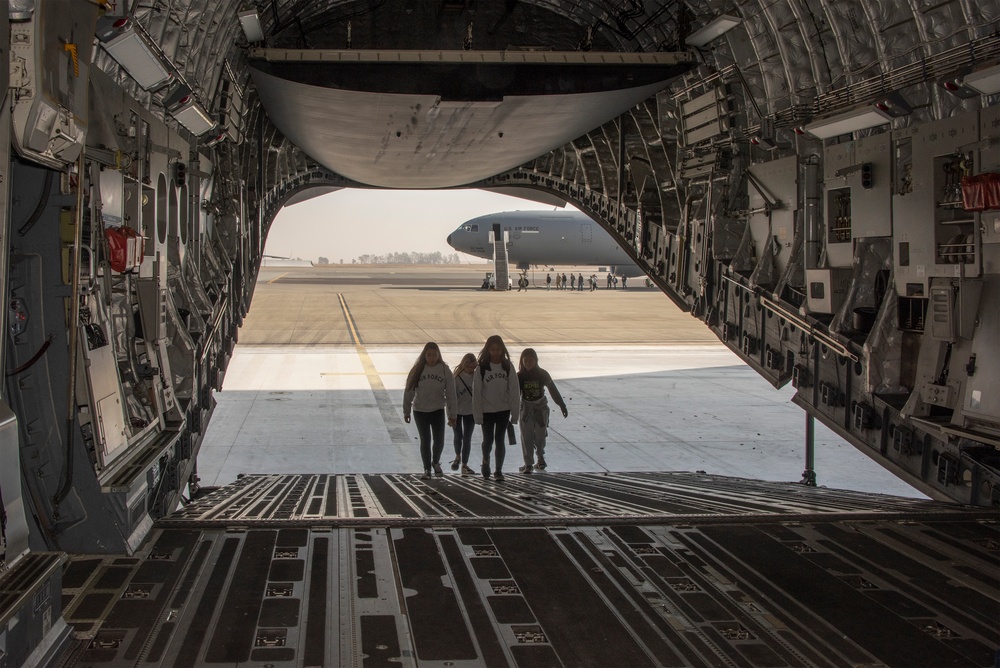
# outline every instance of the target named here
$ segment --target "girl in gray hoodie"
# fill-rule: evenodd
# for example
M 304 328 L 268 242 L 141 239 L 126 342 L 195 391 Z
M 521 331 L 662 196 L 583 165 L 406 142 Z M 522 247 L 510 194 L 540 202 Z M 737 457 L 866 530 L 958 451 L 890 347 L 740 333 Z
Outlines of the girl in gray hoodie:
M 454 427 L 456 407 L 455 380 L 451 370 L 442 359 L 438 345 L 434 342 L 428 342 L 408 374 L 403 397 L 404 420 L 408 424 L 411 420 L 411 405 L 420 440 L 420 451 L 424 470 L 423 479 L 430 479 L 432 466 L 436 476 L 443 475 L 440 459 L 444 444 L 445 408 L 447 408 L 447 424 Z

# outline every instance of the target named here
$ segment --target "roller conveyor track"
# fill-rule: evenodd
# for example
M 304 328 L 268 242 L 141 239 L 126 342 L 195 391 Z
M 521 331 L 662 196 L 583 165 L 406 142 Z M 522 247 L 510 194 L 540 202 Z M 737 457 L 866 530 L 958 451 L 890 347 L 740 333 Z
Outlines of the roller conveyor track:
M 65 616 L 78 637 L 62 665 L 132 665 L 437 666 L 992 666 L 1000 638 L 1000 515 L 933 502 L 695 474 L 514 474 L 502 485 L 459 475 L 424 482 L 413 475 L 252 475 L 206 496 L 159 524 L 146 548 L 134 557 L 74 556 L 64 575 Z
M 511 473 L 502 485 L 476 476 L 451 475 L 426 481 L 414 475 L 251 475 L 210 493 L 159 523 L 164 526 L 212 525 L 282 523 L 364 525 L 376 518 L 381 522 L 409 525 L 441 522 L 480 523 L 484 517 L 494 522 L 550 524 L 554 521 L 573 523 L 595 519 L 645 521 L 667 516 L 710 518 L 769 515 L 896 513 L 925 512 L 952 512 L 956 506 L 896 497 L 692 473 L 547 473 L 528 476 Z

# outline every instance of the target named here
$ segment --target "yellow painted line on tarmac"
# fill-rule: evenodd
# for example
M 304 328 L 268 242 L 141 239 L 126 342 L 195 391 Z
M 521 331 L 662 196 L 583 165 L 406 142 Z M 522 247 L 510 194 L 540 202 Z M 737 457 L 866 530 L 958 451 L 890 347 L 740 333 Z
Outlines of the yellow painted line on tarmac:
M 362 345 L 360 337 L 358 333 L 342 292 L 337 294 L 353 341 L 356 346 Z
M 368 352 L 359 335 L 352 316 L 342 293 L 338 293 L 338 298 L 340 302 L 344 316 L 358 355 L 363 367 L 391 442 L 395 445 L 410 445 L 410 439 L 405 429 L 399 420 L 397 408 L 393 403 Z
M 272 279 L 267 282 L 269 284 L 273 283 L 278 280 L 285 276 L 291 272 L 286 272 Z
M 366 376 L 367 372 L 341 372 L 320 372 L 320 377 L 331 377 L 354 376 Z M 408 376 L 408 372 L 382 372 L 378 375 Z

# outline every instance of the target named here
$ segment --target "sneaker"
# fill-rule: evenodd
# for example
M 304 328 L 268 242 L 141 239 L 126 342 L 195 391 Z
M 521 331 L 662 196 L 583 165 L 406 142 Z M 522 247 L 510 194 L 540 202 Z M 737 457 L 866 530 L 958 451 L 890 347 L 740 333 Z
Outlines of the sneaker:
M 462 465 L 461 474 L 464 475 L 474 475 L 474 470 L 472 469 L 467 465 Z
M 431 471 L 429 470 L 425 470 L 423 474 L 419 477 L 423 480 L 427 480 L 431 479 Z
M 484 478 L 484 479 L 489 480 L 490 476 L 490 470 L 488 466 L 484 464 L 481 469 L 482 474 Z
M 443 471 L 441 466 L 439 462 L 435 462 L 433 465 L 434 473 L 437 477 L 443 476 Z
M 450 467 L 452 471 L 456 471 L 458 470 L 460 465 L 461 465 L 461 458 L 459 457 L 455 457 L 457 458 L 450 463 Z
M 546 470 L 546 463 L 544 459 L 539 459 L 537 463 L 535 464 L 534 468 L 535 470 L 544 471 Z
M 498 472 L 494 474 L 494 478 L 495 482 L 499 483 L 503 483 L 504 481 L 504 477 L 502 473 Z
M 530 465 L 524 465 L 520 467 L 519 467 L 518 471 L 523 474 L 531 474 L 532 472 L 532 466 Z

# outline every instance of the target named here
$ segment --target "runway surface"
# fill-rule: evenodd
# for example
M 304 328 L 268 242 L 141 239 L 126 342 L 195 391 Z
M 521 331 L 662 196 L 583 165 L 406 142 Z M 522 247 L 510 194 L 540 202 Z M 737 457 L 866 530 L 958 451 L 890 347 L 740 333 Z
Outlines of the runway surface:
M 487 266 L 331 266 L 312 268 L 263 268 L 199 458 L 199 474 L 205 486 L 227 484 L 243 473 L 401 473 L 421 470 L 415 426 L 402 422 L 402 391 L 405 375 L 427 340 L 438 341 L 448 364 L 456 364 L 465 352 L 478 352 L 489 334 L 503 335 L 515 360 L 524 347 L 534 347 L 568 402 L 570 417 L 553 416 L 549 432 L 547 457 L 551 471 L 696 471 L 775 481 L 799 481 L 803 470 L 805 413 L 789 402 L 793 388 L 774 389 L 725 348 L 700 321 L 678 310 L 663 294 L 634 279 L 629 290 L 566 291 L 544 290 L 545 272 L 533 272 L 534 287 L 526 292 L 479 290 Z M 816 427 L 816 467 L 819 485 L 923 498 L 920 494 L 818 423 Z M 509 448 L 504 472 L 515 472 L 520 463 L 519 445 Z M 477 471 L 480 458 L 474 441 L 472 464 Z M 443 460 L 453 452 L 449 431 Z

